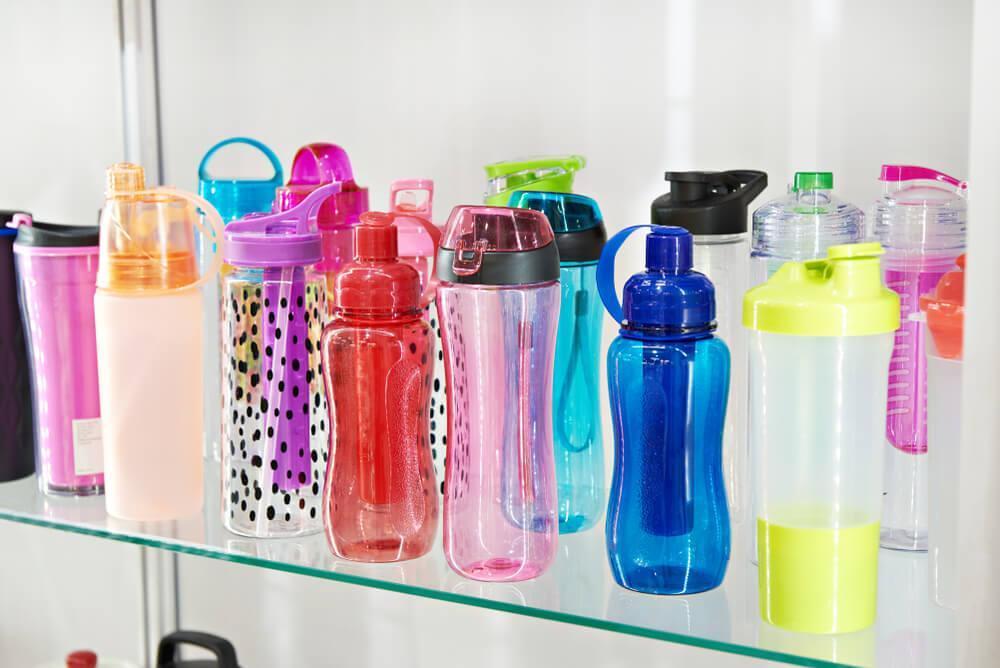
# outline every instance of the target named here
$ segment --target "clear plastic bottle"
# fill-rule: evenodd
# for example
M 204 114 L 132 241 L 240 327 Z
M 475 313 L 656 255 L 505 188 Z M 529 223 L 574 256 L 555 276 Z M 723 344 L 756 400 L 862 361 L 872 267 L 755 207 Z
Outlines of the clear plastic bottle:
M 601 213 L 596 201 L 583 195 L 519 190 L 511 196 L 510 206 L 538 210 L 545 214 L 553 228 L 560 255 L 561 304 L 555 358 L 553 408 L 555 459 L 558 486 L 560 534 L 586 530 L 594 526 L 603 514 L 606 496 L 599 389 L 599 361 L 603 311 L 597 291 L 597 264 L 606 239 L 606 233 Z
M 546 570 L 555 557 L 558 537 L 557 494 L 553 455 L 551 399 L 555 341 L 559 312 L 559 258 L 551 227 L 543 214 L 532 210 L 460 205 L 454 209 L 444 230 L 438 256 L 438 310 L 442 328 L 449 393 L 448 453 L 444 502 L 444 552 L 449 565 L 461 575 L 475 580 L 516 581 L 536 577 Z
M 749 497 L 749 479 L 747 473 L 747 410 L 746 405 L 747 361 L 746 334 L 740 325 L 742 297 L 749 285 L 748 206 L 767 186 L 767 176 L 763 171 L 731 170 L 723 172 L 667 172 L 664 177 L 670 184 L 670 192 L 654 200 L 651 211 L 653 224 L 683 227 L 694 236 L 694 269 L 708 276 L 715 288 L 717 323 L 716 336 L 727 344 L 731 354 L 731 378 L 723 448 L 723 467 L 731 521 L 735 524 L 742 522 Z
M 320 342 L 326 311 L 326 279 L 315 268 L 323 252 L 314 220 L 322 204 L 339 190 L 339 183 L 319 187 L 296 207 L 285 212 L 252 216 L 230 223 L 226 228 L 225 261 L 233 269 L 223 278 L 222 349 L 222 521 L 228 530 L 241 535 L 264 538 L 297 536 L 317 532 L 322 526 L 321 492 L 328 458 L 329 430 L 326 395 L 323 384 Z
M 600 294 L 610 314 L 623 326 L 608 352 L 608 380 L 615 437 L 615 464 L 606 525 L 607 552 L 613 575 L 620 586 L 649 594 L 691 594 L 718 587 L 724 578 L 730 554 L 730 525 L 722 470 L 722 443 L 728 392 L 730 359 L 726 344 L 714 337 L 715 321 L 714 287 L 704 275 L 692 270 L 693 244 L 691 235 L 681 228 L 664 226 L 638 226 L 625 229 L 610 239 L 598 268 Z M 629 234 L 645 227 L 654 228 L 646 239 L 646 270 L 632 276 L 624 286 L 624 307 L 620 306 L 614 287 L 614 257 Z
M 944 275 L 932 293 L 921 297 L 920 306 L 926 324 L 928 387 L 928 438 L 935 446 L 928 449 L 930 473 L 928 481 L 928 496 L 931 502 L 928 514 L 928 544 L 931 598 L 939 605 L 952 609 L 958 609 L 959 579 L 958 556 L 959 490 L 963 356 L 965 254 L 957 259 L 958 268 Z
M 785 262 L 824 258 L 830 246 L 862 242 L 865 237 L 865 216 L 860 208 L 833 195 L 833 175 L 829 172 L 796 172 L 788 195 L 766 203 L 756 210 L 753 215 L 751 262 L 751 286 L 759 285 L 772 276 Z
M 786 263 L 769 281 L 747 292 L 744 303 L 744 323 L 750 330 L 750 433 L 753 468 L 760 614 L 765 621 L 792 631 L 815 633 L 848 633 L 866 628 L 874 622 L 876 614 L 883 425 L 888 366 L 893 334 L 899 323 L 898 297 L 882 284 L 878 243 L 835 246 L 828 249 L 828 259 Z
M 430 551 L 437 530 L 438 498 L 430 454 L 430 403 L 434 340 L 429 324 L 421 317 L 435 286 L 422 286 L 419 273 L 399 256 L 395 214 L 365 212 L 355 230 L 355 257 L 335 278 L 333 316 L 322 337 L 326 387 L 334 402 L 330 415 L 334 426 L 332 444 L 334 458 L 328 470 L 324 508 L 327 538 L 332 550 L 342 558 L 367 562 L 389 562 L 416 558 Z M 427 221 L 425 229 L 435 246 L 439 232 Z
M 100 255 L 94 304 L 107 508 L 109 515 L 126 520 L 152 521 L 182 518 L 199 512 L 203 504 L 204 385 L 203 381 L 202 284 L 216 278 L 221 261 L 222 220 L 212 206 L 200 197 L 164 188 L 145 190 L 143 168 L 123 162 L 108 169 L 106 199 L 100 221 Z M 212 260 L 199 276 L 196 228 Z
M 966 183 L 940 172 L 921 167 L 884 164 L 880 180 L 884 183 L 884 195 L 875 202 L 873 215 L 874 233 L 885 249 L 883 264 L 885 284 L 900 295 L 901 324 L 896 336 L 889 376 L 888 404 L 886 430 L 885 493 L 882 520 L 881 545 L 888 548 L 921 551 L 927 549 L 928 486 L 927 379 L 925 334 L 920 323 L 909 316 L 919 311 L 919 297 L 931 292 L 945 273 L 952 269 L 958 256 L 964 252 L 966 235 Z

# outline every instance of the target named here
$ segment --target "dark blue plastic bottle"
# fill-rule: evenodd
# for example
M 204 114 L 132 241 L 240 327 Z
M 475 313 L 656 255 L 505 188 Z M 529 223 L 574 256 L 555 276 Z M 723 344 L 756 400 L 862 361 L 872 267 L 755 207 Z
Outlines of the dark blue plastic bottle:
M 608 241 L 598 265 L 598 288 L 605 306 L 622 327 L 608 353 L 608 378 L 615 443 L 615 462 L 606 523 L 607 550 L 613 575 L 622 587 L 650 594 L 690 594 L 718 587 L 724 577 L 730 553 L 730 526 L 722 470 L 722 442 L 731 362 L 727 346 L 715 335 L 715 289 L 706 276 L 692 270 L 693 238 L 682 228 L 644 225 L 627 228 Z M 623 306 L 619 304 L 613 283 L 615 255 L 626 238 L 636 229 L 651 228 L 646 240 L 646 271 L 632 276 L 624 287 Z

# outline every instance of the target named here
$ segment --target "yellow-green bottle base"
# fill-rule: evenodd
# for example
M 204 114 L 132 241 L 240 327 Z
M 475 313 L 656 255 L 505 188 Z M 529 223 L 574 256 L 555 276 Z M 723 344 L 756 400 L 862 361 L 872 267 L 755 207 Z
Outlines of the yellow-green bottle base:
M 798 632 L 832 634 L 859 631 L 872 625 L 875 621 L 877 594 L 877 566 L 879 543 L 879 522 L 836 528 L 807 528 L 770 523 L 758 517 L 757 524 L 757 537 L 759 568 L 759 600 L 762 619 L 776 626 Z

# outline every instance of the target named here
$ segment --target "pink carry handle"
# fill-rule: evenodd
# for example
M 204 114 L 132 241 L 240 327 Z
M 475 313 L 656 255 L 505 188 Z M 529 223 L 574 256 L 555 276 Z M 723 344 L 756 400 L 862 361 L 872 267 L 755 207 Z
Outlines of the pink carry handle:
M 320 142 L 306 145 L 298 150 L 292 164 L 289 185 L 311 185 L 335 182 L 353 183 L 353 172 L 349 158 L 345 150 L 338 145 Z
M 390 186 L 390 212 L 413 214 L 432 221 L 432 212 L 434 185 L 432 179 L 401 179 L 392 182 Z M 426 193 L 426 200 L 422 203 L 417 193 Z M 408 201 L 407 194 L 413 193 L 412 201 Z
M 967 183 L 942 172 L 928 168 L 910 165 L 894 165 L 884 164 L 881 170 L 880 181 L 887 182 L 898 182 L 918 180 L 931 180 L 949 184 L 963 191 L 969 187 Z

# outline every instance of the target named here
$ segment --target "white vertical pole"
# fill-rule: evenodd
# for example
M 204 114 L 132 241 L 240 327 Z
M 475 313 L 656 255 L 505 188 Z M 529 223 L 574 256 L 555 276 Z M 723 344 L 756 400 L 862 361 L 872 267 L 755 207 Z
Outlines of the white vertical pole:
M 1000 155 L 1000 43 L 994 29 L 1000 22 L 1000 4 L 992 0 L 975 0 L 973 14 L 971 99 L 970 106 L 969 231 L 967 263 L 962 432 L 960 471 L 960 596 L 957 635 L 957 666 L 994 666 L 1000 653 L 1000 569 L 996 560 L 1000 557 L 1000 397 L 996 389 L 1000 380 L 1000 282 L 996 279 L 1000 262 L 1000 179 L 996 170 Z
M 156 0 L 117 0 L 121 74 L 121 90 L 125 159 L 144 166 L 148 185 L 160 184 L 163 177 L 159 107 L 159 89 L 156 32 Z M 154 666 L 158 639 L 179 627 L 179 600 L 177 584 L 177 554 L 142 546 L 140 555 L 142 582 L 142 627 L 140 631 L 140 655 L 146 666 Z
M 156 0 L 118 0 L 118 8 L 124 136 L 126 160 L 142 165 L 145 169 L 147 183 L 151 185 L 159 184 L 163 176 L 159 114 L 159 90 L 156 33 Z

